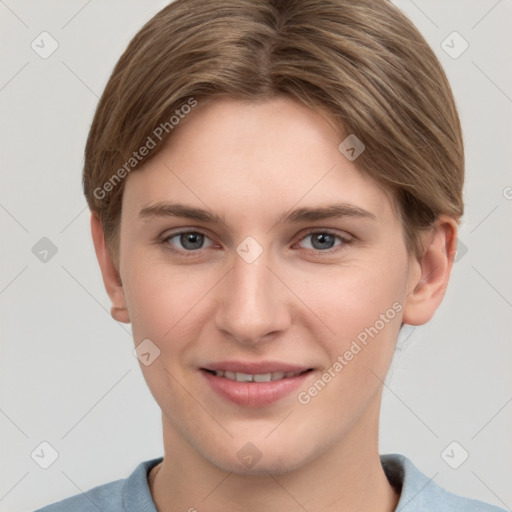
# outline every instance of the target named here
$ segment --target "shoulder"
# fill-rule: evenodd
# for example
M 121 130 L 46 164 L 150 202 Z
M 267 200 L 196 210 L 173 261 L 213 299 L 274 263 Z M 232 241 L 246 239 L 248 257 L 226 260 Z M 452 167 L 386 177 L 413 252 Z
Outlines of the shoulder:
M 98 512 L 98 510 L 113 512 L 129 512 L 133 510 L 144 510 L 148 512 L 157 511 L 152 500 L 147 481 L 147 472 L 163 458 L 159 458 L 140 463 L 129 477 L 95 487 L 83 493 L 78 494 L 36 510 L 35 512 Z M 129 502 L 129 507 L 124 506 Z
M 75 495 L 53 504 L 49 505 L 37 510 L 36 512 L 85 512 L 103 510 L 108 510 L 112 512 L 123 511 L 122 504 L 122 492 L 126 480 L 119 480 L 95 487 L 84 493 Z
M 441 510 L 445 512 L 504 512 L 504 509 L 475 500 L 456 495 L 444 489 L 418 470 L 410 460 L 403 455 L 395 454 L 381 455 L 381 463 L 390 483 L 396 487 L 401 488 L 400 498 L 396 511 L 435 512 Z

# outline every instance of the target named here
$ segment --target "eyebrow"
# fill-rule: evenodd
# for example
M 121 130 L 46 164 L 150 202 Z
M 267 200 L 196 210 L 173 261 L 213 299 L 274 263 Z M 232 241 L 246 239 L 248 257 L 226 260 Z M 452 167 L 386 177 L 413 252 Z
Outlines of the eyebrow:
M 140 211 L 138 216 L 140 220 L 148 220 L 153 218 L 178 217 L 182 217 L 204 222 L 220 223 L 224 223 L 223 219 L 219 216 L 205 209 L 185 205 L 177 203 L 159 202 L 158 203 L 145 207 Z
M 278 222 L 279 223 L 287 223 L 322 220 L 346 217 L 366 218 L 376 220 L 376 216 L 372 213 L 366 210 L 349 203 L 336 203 L 338 204 L 329 205 L 325 207 L 307 207 L 291 210 L 282 215 Z
M 291 210 L 283 214 L 279 219 L 277 224 L 324 220 L 345 217 L 366 218 L 376 220 L 376 216 L 372 213 L 349 203 L 338 203 L 322 207 L 305 207 Z M 155 218 L 176 217 L 180 217 L 192 219 L 197 221 L 226 224 L 220 215 L 215 214 L 208 210 L 189 206 L 178 203 L 159 202 L 143 208 L 139 213 L 138 218 L 143 221 Z

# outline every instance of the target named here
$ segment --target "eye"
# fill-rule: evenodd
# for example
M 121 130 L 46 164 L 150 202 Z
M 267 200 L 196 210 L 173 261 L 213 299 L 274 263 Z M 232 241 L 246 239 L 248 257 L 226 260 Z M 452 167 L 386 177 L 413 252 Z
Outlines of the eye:
M 298 245 L 303 248 L 316 250 L 321 251 L 329 250 L 344 243 L 349 243 L 349 240 L 346 240 L 339 236 L 329 232 L 319 231 L 310 233 L 300 241 Z
M 194 251 L 198 250 L 203 249 L 212 245 L 212 242 L 203 234 L 199 232 L 193 231 L 188 231 L 186 232 L 176 233 L 165 238 L 163 242 L 167 242 L 181 250 L 188 251 Z

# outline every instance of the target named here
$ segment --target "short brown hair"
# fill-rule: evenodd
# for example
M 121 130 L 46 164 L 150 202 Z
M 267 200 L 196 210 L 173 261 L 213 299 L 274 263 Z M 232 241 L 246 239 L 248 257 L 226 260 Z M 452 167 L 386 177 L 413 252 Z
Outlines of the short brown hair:
M 451 89 L 440 63 L 427 43 L 407 17 L 387 0 L 182 0 L 176 0 L 158 13 L 137 33 L 116 65 L 97 107 L 86 145 L 83 178 L 84 192 L 91 211 L 99 216 L 111 251 L 117 256 L 119 225 L 125 176 L 158 153 L 172 132 L 169 120 L 186 105 L 222 95 L 253 101 L 281 94 L 297 99 L 310 107 L 326 109 L 344 133 L 353 134 L 365 144 L 365 150 L 357 159 L 357 167 L 390 189 L 403 225 L 406 244 L 412 254 L 421 252 L 420 233 L 431 227 L 441 213 L 459 220 L 463 213 L 464 150 L 460 123 Z M 133 159 L 134 151 L 145 146 L 157 126 L 167 127 L 155 147 L 140 161 Z

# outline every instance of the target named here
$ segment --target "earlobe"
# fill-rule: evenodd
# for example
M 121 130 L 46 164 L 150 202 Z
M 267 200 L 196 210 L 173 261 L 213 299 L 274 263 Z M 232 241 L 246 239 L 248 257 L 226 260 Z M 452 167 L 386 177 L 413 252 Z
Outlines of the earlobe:
M 455 220 L 446 216 L 441 216 L 426 237 L 423 256 L 414 260 L 410 275 L 409 292 L 405 300 L 403 322 L 412 325 L 421 325 L 427 323 L 432 317 L 439 306 L 445 294 L 454 260 L 456 249 L 457 224 Z
M 123 288 L 119 273 L 105 239 L 102 224 L 97 214 L 91 213 L 91 231 L 97 259 L 100 267 L 105 288 L 110 298 L 112 304 L 111 315 L 116 321 L 126 323 L 130 322 L 129 314 L 126 305 Z

